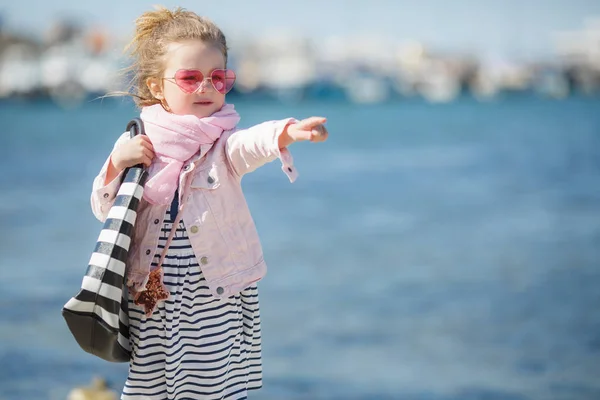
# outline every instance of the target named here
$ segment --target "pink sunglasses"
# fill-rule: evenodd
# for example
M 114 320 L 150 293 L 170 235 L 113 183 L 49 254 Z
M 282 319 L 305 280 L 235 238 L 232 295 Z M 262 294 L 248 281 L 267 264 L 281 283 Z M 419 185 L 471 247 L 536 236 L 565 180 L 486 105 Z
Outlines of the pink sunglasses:
M 197 92 L 204 82 L 205 78 L 201 71 L 197 70 L 191 70 L 181 69 L 176 72 L 174 77 L 164 79 L 173 82 L 184 92 L 190 94 Z M 236 79 L 234 71 L 227 69 L 214 69 L 206 79 L 210 81 L 214 89 L 221 94 L 226 94 L 232 89 Z

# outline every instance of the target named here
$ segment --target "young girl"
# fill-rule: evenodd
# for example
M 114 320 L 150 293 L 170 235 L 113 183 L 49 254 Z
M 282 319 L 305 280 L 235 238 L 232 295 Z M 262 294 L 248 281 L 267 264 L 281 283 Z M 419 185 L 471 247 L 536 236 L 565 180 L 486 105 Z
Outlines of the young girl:
M 129 316 L 132 356 L 122 399 L 246 399 L 248 391 L 262 387 L 261 336 L 257 282 L 265 275 L 266 267 L 256 229 L 239 184 L 244 175 L 277 158 L 282 161 L 284 171 L 292 182 L 297 174 L 286 146 L 300 140 L 323 141 L 327 136 L 324 118 L 314 117 L 301 121 L 291 118 L 263 123 L 246 130 L 236 130 L 239 117 L 233 105 L 225 103 L 225 96 L 235 82 L 235 73 L 226 68 L 227 48 L 225 36 L 212 22 L 189 11 L 159 8 L 138 18 L 133 46 L 136 98 L 147 135 L 129 139 L 127 132 L 121 136 L 94 182 L 91 203 L 95 216 L 103 222 L 115 198 L 124 169 L 142 163 L 147 166 L 149 175 L 139 209 L 128 261 L 127 282 L 130 291 Z

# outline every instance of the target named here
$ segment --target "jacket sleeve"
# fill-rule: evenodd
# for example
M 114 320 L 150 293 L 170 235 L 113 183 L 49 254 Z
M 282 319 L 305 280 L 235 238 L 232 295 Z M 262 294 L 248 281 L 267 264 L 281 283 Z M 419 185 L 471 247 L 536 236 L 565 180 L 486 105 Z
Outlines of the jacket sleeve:
M 102 222 L 106 220 L 108 213 L 114 202 L 123 177 L 124 171 L 122 171 L 110 182 L 105 185 L 106 174 L 112 152 L 106 160 L 100 172 L 96 177 L 93 182 L 91 197 L 91 207 L 94 214 L 97 219 Z M 124 132 L 118 139 L 113 148 L 113 150 L 121 143 L 129 139 L 130 132 Z
M 289 178 L 290 182 L 294 182 L 298 175 L 296 170 L 293 165 L 293 157 L 287 148 L 280 149 L 278 143 L 279 136 L 282 134 L 286 126 L 298 121 L 292 118 L 282 120 L 265 122 L 246 129 L 236 131 L 227 138 L 226 145 L 226 153 L 229 161 L 232 166 L 234 171 L 240 178 L 244 175 L 253 171 L 276 158 L 280 158 L 282 165 L 282 169 Z

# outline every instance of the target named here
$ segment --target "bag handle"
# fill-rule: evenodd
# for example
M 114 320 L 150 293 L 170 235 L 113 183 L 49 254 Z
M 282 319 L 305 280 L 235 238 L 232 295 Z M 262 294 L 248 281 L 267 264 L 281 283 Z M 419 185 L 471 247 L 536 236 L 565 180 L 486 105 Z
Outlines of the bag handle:
M 132 118 L 134 119 L 130 120 L 128 124 L 126 129 L 130 132 L 130 138 L 133 138 L 138 135 L 145 135 L 145 131 L 143 121 L 139 118 Z M 138 164 L 133 167 L 136 168 L 141 168 L 141 169 L 145 170 L 145 166 L 142 164 Z
M 137 135 L 140 134 L 145 134 L 144 126 L 142 120 L 139 118 L 133 118 L 127 125 L 127 130 L 130 131 L 130 137 L 132 138 Z

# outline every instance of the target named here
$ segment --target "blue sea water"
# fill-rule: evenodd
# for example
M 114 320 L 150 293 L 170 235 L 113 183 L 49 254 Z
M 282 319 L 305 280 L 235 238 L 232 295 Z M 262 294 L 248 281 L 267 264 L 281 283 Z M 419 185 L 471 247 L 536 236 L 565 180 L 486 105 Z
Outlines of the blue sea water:
M 291 148 L 301 177 L 291 185 L 275 161 L 244 178 L 243 185 L 262 240 L 270 272 L 259 285 L 263 326 L 264 388 L 250 399 L 390 399 L 459 400 L 600 399 L 600 99 L 577 97 L 562 101 L 518 97 L 484 104 L 465 99 L 446 105 L 431 105 L 415 100 L 368 106 L 337 102 L 312 102 L 294 105 L 244 100 L 236 103 L 244 127 L 273 118 L 327 116 L 330 139 L 323 144 L 299 143 Z M 79 350 L 59 313 L 63 304 L 77 292 L 101 224 L 91 215 L 89 198 L 92 180 L 134 111 L 128 103 L 107 100 L 87 103 L 77 110 L 65 110 L 46 102 L 5 102 L 0 104 L 2 151 L 0 169 L 0 399 L 65 399 L 71 387 L 85 385 L 96 375 L 106 376 L 118 392 L 126 377 L 127 365 L 106 363 Z

